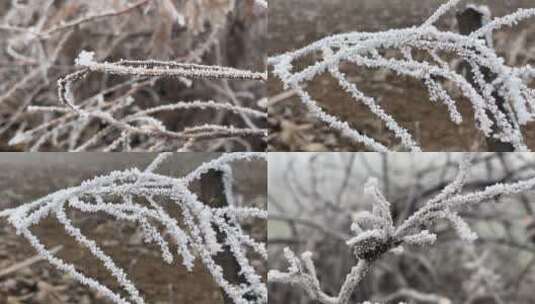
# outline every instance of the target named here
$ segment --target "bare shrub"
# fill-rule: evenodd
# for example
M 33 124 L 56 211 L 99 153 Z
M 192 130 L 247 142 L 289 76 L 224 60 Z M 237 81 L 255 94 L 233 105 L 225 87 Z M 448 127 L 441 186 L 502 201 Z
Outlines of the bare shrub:
M 326 37 L 299 49 L 270 57 L 268 62 L 273 68 L 273 72 L 282 82 L 285 88 L 295 93 L 313 116 L 355 143 L 362 143 L 371 151 L 387 151 L 393 149 L 357 129 L 336 115 L 330 114 L 315 101 L 306 86 L 320 76 L 326 74 L 333 78 L 341 90 L 350 95 L 352 101 L 362 104 L 393 134 L 403 150 L 420 151 L 421 147 L 417 138 L 379 104 L 378 99 L 367 95 L 355 84 L 341 67 L 350 65 L 358 68 L 389 72 L 399 77 L 413 78 L 424 84 L 430 101 L 443 104 L 448 111 L 450 120 L 457 125 L 464 121 L 458 107 L 458 100 L 464 98 L 469 100 L 474 114 L 474 126 L 486 137 L 509 145 L 517 151 L 528 150 L 521 128 L 534 121 L 535 113 L 534 89 L 530 87 L 535 75 L 534 68 L 528 64 L 516 67 L 507 65 L 506 60 L 498 55 L 491 42 L 490 35 L 498 29 L 514 25 L 535 15 L 535 9 L 521 9 L 509 15 L 492 19 L 487 7 L 471 7 L 482 14 L 486 23 L 479 29 L 467 35 L 439 29 L 435 25 L 439 18 L 458 4 L 461 0 L 450 0 L 438 8 L 436 12 L 420 25 L 402 29 L 394 29 L 381 32 L 351 32 Z M 458 71 L 456 62 L 465 62 L 471 72 L 464 75 Z M 297 67 L 304 61 L 308 63 L 302 69 Z M 306 61 L 313 57 L 311 64 Z
M 264 126 L 266 116 L 262 105 L 264 73 L 248 71 L 264 69 L 262 46 L 264 38 L 267 8 L 265 1 L 234 0 L 214 1 L 153 0 L 133 1 L 47 1 L 23 3 L 11 1 L 0 23 L 0 34 L 2 38 L 0 58 L 4 59 L 5 69 L 0 75 L 5 79 L 0 87 L 0 132 L 16 150 L 67 150 L 72 151 L 95 150 L 111 151 L 134 150 L 168 151 L 223 150 L 263 150 L 266 131 Z
M 262 160 L 266 156 L 261 153 L 242 153 L 224 154 L 218 158 L 205 162 L 183 177 L 177 177 L 157 173 L 171 153 L 160 154 L 144 171 L 136 168 L 123 171 L 118 171 L 83 182 L 78 186 L 57 191 L 33 202 L 0 212 L 0 218 L 7 218 L 8 222 L 16 228 L 17 233 L 25 237 L 40 255 L 58 269 L 67 273 L 82 284 L 94 289 L 115 303 L 146 303 L 142 294 L 128 275 L 128 271 L 117 264 L 109 253 L 101 248 L 102 240 L 92 239 L 78 227 L 69 212 L 76 210 L 87 216 L 96 215 L 109 216 L 112 220 L 131 223 L 142 231 L 145 246 L 153 245 L 160 250 L 160 258 L 170 265 L 176 258 L 189 272 L 193 269 L 198 258 L 229 300 L 224 303 L 267 303 L 267 291 L 258 262 L 267 260 L 267 250 L 263 240 L 257 240 L 245 226 L 251 224 L 251 220 L 263 220 L 267 218 L 266 210 L 240 201 L 234 193 L 235 182 L 231 163 L 238 161 Z M 32 230 L 48 218 L 56 220 L 81 248 L 85 248 L 100 261 L 122 290 L 114 290 L 97 279 L 87 275 L 87 268 L 66 262 L 45 246 L 43 241 Z M 193 183 L 215 172 L 219 172 L 225 204 L 202 200 L 191 189 Z M 234 270 L 224 265 L 228 259 L 233 259 L 236 266 Z M 221 259 L 220 254 L 226 255 L 226 260 Z M 239 276 L 239 280 L 233 280 L 234 276 Z M 211 188 L 218 187 L 210 183 Z M 218 197 L 206 197 L 211 200 Z M 169 210 L 178 210 L 172 214 Z M 179 219 L 174 214 L 180 214 Z

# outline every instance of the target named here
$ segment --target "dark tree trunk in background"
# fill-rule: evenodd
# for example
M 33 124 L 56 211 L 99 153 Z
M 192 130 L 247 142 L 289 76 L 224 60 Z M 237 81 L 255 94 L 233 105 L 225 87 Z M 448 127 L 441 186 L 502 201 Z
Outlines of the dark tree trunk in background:
M 222 176 L 223 175 L 221 171 L 217 171 L 211 170 L 201 178 L 200 194 L 202 201 L 209 203 L 211 207 L 221 208 L 229 205 L 224 194 L 224 186 Z M 220 252 L 214 257 L 214 261 L 222 267 L 225 279 L 234 284 L 244 283 L 244 277 L 239 275 L 240 267 L 229 248 L 225 246 L 222 252 Z M 232 304 L 234 303 L 230 297 L 221 289 L 225 304 Z M 220 232 L 216 226 L 215 228 L 218 233 L 217 236 L 218 242 L 223 243 L 223 241 L 226 237 L 224 233 Z
M 464 35 L 468 35 L 484 25 L 484 13 L 478 10 L 474 7 L 469 7 L 457 14 L 457 19 L 460 33 Z M 497 139 L 491 137 L 486 139 L 489 152 L 511 152 L 515 150 L 511 143 L 505 143 Z M 510 123 L 512 123 L 511 117 L 508 116 L 505 107 L 505 100 L 497 94 L 496 89 L 491 95 L 496 99 L 498 110 L 505 114 L 508 118 Z M 468 64 L 464 64 L 467 71 L 467 77 L 470 83 L 480 92 L 483 91 L 476 82 L 473 73 Z M 481 67 L 481 71 L 485 77 L 485 81 L 489 82 L 493 81 L 497 76 L 485 67 Z M 494 123 L 493 128 L 493 135 L 499 131 L 496 122 L 496 118 L 488 110 L 487 113 Z M 492 37 L 488 37 L 486 42 L 488 46 L 492 46 Z

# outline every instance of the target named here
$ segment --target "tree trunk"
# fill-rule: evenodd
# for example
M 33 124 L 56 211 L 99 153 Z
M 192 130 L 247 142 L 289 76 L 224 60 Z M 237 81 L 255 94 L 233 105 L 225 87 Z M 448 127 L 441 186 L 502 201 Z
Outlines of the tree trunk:
M 211 207 L 224 207 L 229 205 L 224 194 L 224 186 L 222 176 L 223 175 L 221 171 L 217 171 L 211 170 L 201 178 L 200 194 L 202 201 L 209 203 Z M 220 252 L 214 257 L 214 261 L 222 267 L 223 269 L 224 278 L 233 284 L 243 283 L 244 281 L 243 277 L 239 275 L 240 268 L 228 246 L 225 246 L 222 252 Z M 224 304 L 234 304 L 233 300 L 221 289 L 224 300 Z M 217 239 L 219 243 L 222 243 L 226 236 L 216 227 L 217 235 Z
M 474 6 L 469 6 L 463 11 L 457 14 L 457 19 L 460 33 L 464 35 L 468 35 L 484 25 L 485 12 L 479 10 Z M 488 152 L 511 152 L 515 150 L 511 143 L 506 143 L 492 137 L 486 137 Z M 498 110 L 505 114 L 508 118 L 509 122 L 512 123 L 511 119 L 507 114 L 505 107 L 505 100 L 494 91 L 492 95 L 497 102 Z M 469 65 L 465 64 L 465 68 L 467 72 L 468 81 L 481 93 L 482 90 L 476 82 L 472 71 Z M 481 67 L 481 71 L 485 78 L 485 82 L 492 82 L 496 77 L 487 67 Z M 493 134 L 499 132 L 495 117 L 488 110 L 487 113 L 494 123 L 493 128 Z M 492 38 L 490 35 L 486 37 L 486 42 L 487 46 L 492 46 Z

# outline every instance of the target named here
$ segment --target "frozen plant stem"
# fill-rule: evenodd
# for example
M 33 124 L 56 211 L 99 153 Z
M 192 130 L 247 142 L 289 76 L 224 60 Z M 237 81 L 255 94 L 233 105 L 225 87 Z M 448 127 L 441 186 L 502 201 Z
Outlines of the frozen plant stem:
M 302 102 L 313 115 L 356 143 L 362 143 L 370 150 L 382 152 L 391 149 L 374 138 L 362 133 L 335 115 L 329 114 L 324 110 L 305 88 L 308 82 L 327 72 L 336 79 L 343 90 L 352 97 L 353 101 L 364 104 L 386 127 L 400 142 L 404 150 L 421 151 L 420 145 L 413 135 L 384 110 L 376 99 L 365 95 L 356 84 L 351 83 L 339 67 L 342 62 L 374 70 L 380 69 L 419 80 L 425 85 L 431 101 L 444 104 L 447 108 L 451 121 L 456 124 L 462 123 L 463 119 L 451 94 L 446 88 L 446 84 L 452 84 L 472 105 L 474 114 L 475 126 L 486 137 L 510 145 L 517 151 L 528 151 L 524 137 L 520 128 L 535 120 L 535 102 L 533 91 L 528 85 L 535 77 L 535 68 L 529 65 L 518 67 L 507 66 L 504 61 L 490 45 L 486 45 L 482 38 L 503 27 L 514 25 L 523 20 L 535 16 L 535 9 L 522 9 L 512 14 L 494 19 L 470 35 L 466 35 L 438 29 L 434 24 L 446 13 L 457 5 L 461 0 L 450 0 L 445 3 L 429 18 L 422 25 L 401 29 L 393 29 L 376 33 L 353 32 L 329 36 L 296 50 L 270 57 L 267 61 L 273 69 L 273 73 L 283 82 L 285 89 L 290 89 L 296 92 Z M 468 79 L 456 71 L 440 56 L 452 54 L 466 62 L 472 67 L 473 79 Z M 319 55 L 320 59 L 303 69 L 295 70 L 294 63 L 310 55 Z M 432 59 L 418 60 L 412 56 L 415 51 L 428 53 Z M 404 56 L 387 56 L 389 50 L 398 50 Z M 489 75 L 495 75 L 494 79 L 485 79 L 483 71 L 488 71 Z M 508 103 L 503 110 L 501 106 L 504 100 Z
M 103 108 L 90 109 L 84 108 L 84 104 L 80 105 L 74 101 L 73 86 L 76 82 L 83 80 L 90 72 L 98 72 L 147 78 L 158 77 L 176 77 L 178 82 L 187 79 L 228 79 L 264 81 L 268 74 L 217 66 L 209 66 L 190 63 L 166 62 L 150 60 L 146 61 L 139 61 L 125 60 L 115 63 L 99 63 L 94 60 L 93 52 L 82 51 L 76 61 L 77 65 L 84 68 L 58 80 L 58 98 L 65 108 L 55 107 L 29 107 L 31 111 L 66 113 L 70 110 L 83 119 L 91 118 L 102 121 L 111 127 L 119 130 L 123 133 L 116 141 L 109 146 L 110 151 L 122 142 L 127 142 L 129 137 L 133 135 L 144 135 L 159 141 L 158 145 L 164 145 L 168 141 L 179 141 L 184 143 L 181 149 L 196 141 L 220 138 L 267 137 L 267 129 L 260 129 L 251 123 L 249 127 L 243 128 L 233 126 L 210 124 L 186 127 L 181 131 L 169 131 L 160 120 L 151 115 L 164 112 L 194 109 L 224 111 L 232 112 L 240 115 L 249 121 L 251 117 L 266 119 L 268 114 L 251 108 L 210 101 L 181 102 L 157 106 L 140 111 L 122 118 L 114 118 L 114 108 L 102 109 Z M 19 134 L 10 141 L 12 145 L 31 140 L 35 131 L 31 131 Z M 123 104 L 118 104 L 117 107 L 129 107 L 133 100 L 130 96 Z
M 264 122 L 268 113 L 254 103 L 261 91 L 261 83 L 267 79 L 267 73 L 257 72 L 222 66 L 218 57 L 213 65 L 199 64 L 213 57 L 209 55 L 217 44 L 224 42 L 227 38 L 223 29 L 227 24 L 228 16 L 237 8 L 233 18 L 240 14 L 243 6 L 252 7 L 254 11 L 250 24 L 262 23 L 266 16 L 267 0 L 227 1 L 222 5 L 214 5 L 209 1 L 197 1 L 141 0 L 93 3 L 45 0 L 47 1 L 14 1 L 0 21 L 0 30 L 6 39 L 7 66 L 27 66 L 29 71 L 9 80 L 21 78 L 12 84 L 5 82 L 6 93 L 0 96 L 0 104 L 5 121 L 0 123 L 0 132 L 10 137 L 9 144 L 28 151 L 51 150 L 74 151 L 98 150 L 103 151 L 206 151 L 263 150 L 268 135 Z M 103 58 L 128 55 L 134 54 L 148 60 L 122 60 L 115 62 L 96 61 L 94 52 L 81 51 L 75 61 L 77 69 L 64 61 L 70 61 L 72 54 L 67 50 L 73 38 L 95 31 L 85 44 Z M 207 88 L 204 82 L 219 83 L 221 79 L 235 80 L 229 88 L 233 98 Z M 113 81 L 91 79 L 91 89 L 79 82 L 93 73 L 112 75 Z M 59 78 L 56 95 L 60 105 L 50 106 L 56 98 L 50 89 L 50 82 Z M 188 100 L 195 95 L 206 96 L 208 91 L 214 95 L 206 100 Z M 174 59 L 181 62 L 151 60 L 157 57 Z M 99 27 L 110 27 L 104 34 Z M 199 116 L 189 120 L 188 114 Z M 166 96 L 172 96 L 174 100 L 166 100 Z M 107 38 L 109 43 L 99 44 Z M 80 96 L 84 96 L 84 100 L 75 100 Z M 179 42 L 180 48 L 172 47 Z
M 58 81 L 58 94 L 60 101 L 74 109 L 76 108 L 72 95 L 72 84 L 85 78 L 90 71 L 106 73 L 110 74 L 147 77 L 178 77 L 198 79 L 218 79 L 263 80 L 267 80 L 267 73 L 253 72 L 226 67 L 202 65 L 190 63 L 164 62 L 151 60 L 143 61 L 137 61 L 125 60 L 115 63 L 99 63 L 94 60 L 94 54 L 86 51 L 82 51 L 76 60 L 76 64 L 85 68 L 61 78 Z
M 263 80 L 267 79 L 267 73 L 254 72 L 227 67 L 196 64 L 149 60 L 142 61 L 124 60 L 114 63 L 99 63 L 92 60 L 92 54 L 87 52 L 83 51 L 76 61 L 77 65 L 84 67 L 92 71 L 112 74 L 136 76 L 159 77 L 181 77 L 197 79 L 216 79 Z
M 232 169 L 229 164 L 234 161 L 244 161 L 256 159 L 265 159 L 265 153 L 243 153 L 225 154 L 214 160 L 204 163 L 187 175 L 179 178 L 157 174 L 156 171 L 171 154 L 160 154 L 143 172 L 137 169 L 118 171 L 83 182 L 80 186 L 61 190 L 30 203 L 11 209 L 0 211 L 0 217 L 6 217 L 8 222 L 16 228 L 17 233 L 25 237 L 41 256 L 59 269 L 66 272 L 82 284 L 97 290 L 115 303 L 146 303 L 142 295 L 124 269 L 115 263 L 94 240 L 89 239 L 68 217 L 66 209 L 75 209 L 85 214 L 104 213 L 117 220 L 130 222 L 138 226 L 143 233 L 146 243 L 154 243 L 160 251 L 163 262 L 171 264 L 176 257 L 181 257 L 182 264 L 191 271 L 196 260 L 200 259 L 217 284 L 231 301 L 238 304 L 267 303 L 267 291 L 266 286 L 248 258 L 248 253 L 254 252 L 264 260 L 268 259 L 265 244 L 246 233 L 241 224 L 242 219 L 267 219 L 267 210 L 238 205 L 232 192 Z M 79 271 L 72 265 L 55 256 L 31 231 L 31 227 L 52 216 L 56 218 L 68 234 L 74 238 L 81 246 L 85 247 L 100 261 L 128 295 L 128 298 Z M 221 172 L 224 186 L 222 190 L 228 204 L 221 206 L 215 206 L 199 198 L 188 188 L 193 181 L 200 180 L 206 173 L 211 172 Z M 238 282 L 228 280 L 217 258 L 223 252 L 234 259 L 236 264 L 236 270 L 243 279 Z M 181 222 L 169 215 L 164 207 L 171 208 L 178 208 L 182 214 Z

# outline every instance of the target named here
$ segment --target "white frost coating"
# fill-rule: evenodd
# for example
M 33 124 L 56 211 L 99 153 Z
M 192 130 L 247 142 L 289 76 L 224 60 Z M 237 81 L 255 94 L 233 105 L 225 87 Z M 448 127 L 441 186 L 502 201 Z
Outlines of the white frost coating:
M 75 58 L 75 63 L 76 65 L 85 66 L 89 66 L 96 63 L 95 59 L 94 58 L 95 54 L 96 53 L 83 50 L 83 52 L 82 50 L 76 59 Z
M 422 246 L 433 245 L 437 238 L 436 234 L 431 233 L 427 230 L 424 230 L 420 232 L 420 233 L 403 237 L 402 242 L 409 245 Z
M 531 8 L 529 9 L 519 9 L 514 13 L 503 17 L 497 18 L 491 21 L 481 28 L 470 35 L 472 37 L 480 37 L 485 35 L 490 32 L 494 31 L 502 27 L 507 26 L 513 26 L 517 24 L 521 21 L 528 18 L 535 16 L 535 8 Z
M 222 66 L 151 60 L 140 61 L 132 60 L 123 60 L 116 62 L 95 62 L 93 52 L 82 51 L 76 60 L 76 65 L 84 68 L 58 79 L 58 98 L 63 107 L 50 106 L 28 107 L 29 111 L 46 113 L 59 116 L 31 129 L 19 132 L 9 143 L 14 144 L 25 143 L 31 151 L 37 151 L 47 143 L 65 150 L 78 152 L 96 148 L 105 152 L 118 150 L 129 151 L 196 151 L 198 145 L 208 140 L 221 139 L 230 143 L 244 145 L 249 151 L 255 148 L 247 142 L 256 136 L 266 141 L 268 130 L 257 126 L 253 120 L 264 120 L 268 117 L 265 110 L 258 110 L 253 107 L 242 105 L 239 98 L 230 102 L 202 101 L 198 100 L 190 101 L 166 102 L 141 109 L 135 106 L 136 101 L 129 95 L 136 90 L 153 82 L 149 80 L 133 80 L 110 88 L 104 91 L 111 92 L 122 87 L 133 87 L 120 97 L 116 97 L 104 101 L 103 92 L 80 102 L 75 101 L 73 83 L 84 80 L 90 73 L 97 72 L 118 75 L 156 77 L 170 77 L 190 87 L 192 79 L 218 79 L 257 80 L 262 81 L 267 79 L 267 73 L 255 72 Z M 231 121 L 225 124 L 220 121 L 198 125 L 188 124 L 179 128 L 171 123 L 171 128 L 162 119 L 161 113 L 187 111 L 191 110 L 218 112 L 228 112 L 241 117 L 247 126 L 242 126 L 237 122 Z M 227 85 L 224 89 L 227 95 L 234 89 Z M 101 122 L 98 128 L 91 128 L 97 122 Z M 223 144 L 228 147 L 226 143 L 220 142 L 215 145 Z
M 434 25 L 439 18 L 458 4 L 460 0 L 450 0 L 443 5 L 427 20 L 422 25 L 403 29 L 394 29 L 375 33 L 353 32 L 329 36 L 296 50 L 268 58 L 268 62 L 273 68 L 273 72 L 283 83 L 285 87 L 294 90 L 311 113 L 316 117 L 355 142 L 361 143 L 371 150 L 383 152 L 389 149 L 374 139 L 360 132 L 335 116 L 327 113 L 311 97 L 305 89 L 306 83 L 324 73 L 328 73 L 336 79 L 341 87 L 357 102 L 362 103 L 399 139 L 402 147 L 412 151 L 421 151 L 419 144 L 406 129 L 384 110 L 374 98 L 367 96 L 339 70 L 340 62 L 351 63 L 359 67 L 387 70 L 401 76 L 406 76 L 420 80 L 426 87 L 431 101 L 442 103 L 447 107 L 451 121 L 459 125 L 463 120 L 455 101 L 443 84 L 449 82 L 472 103 L 476 127 L 487 137 L 494 137 L 503 142 L 512 144 L 517 151 L 527 150 L 520 127 L 535 120 L 535 107 L 534 92 L 527 85 L 535 76 L 531 66 L 513 67 L 505 65 L 505 60 L 497 55 L 491 45 L 487 46 L 481 38 L 506 25 L 513 25 L 524 19 L 535 16 L 535 9 L 522 9 L 510 15 L 491 20 L 488 15 L 484 27 L 468 36 L 437 29 Z M 438 54 L 454 54 L 469 63 L 474 73 L 477 88 L 466 78 L 450 67 Z M 319 60 L 299 71 L 294 70 L 293 64 L 309 54 L 320 55 Z M 411 49 L 427 52 L 433 60 L 427 61 L 418 61 L 411 56 Z M 496 76 L 496 80 L 487 83 L 481 71 L 483 67 Z M 384 55 L 389 50 L 398 50 L 403 54 L 403 58 L 395 58 Z M 512 106 L 507 106 L 504 113 L 499 109 L 496 95 Z
M 255 72 L 228 67 L 213 65 L 206 65 L 168 61 L 146 60 L 142 61 L 132 60 L 121 60 L 117 62 L 99 62 L 95 61 L 93 52 L 82 51 L 76 60 L 77 65 L 88 68 L 92 71 L 98 71 L 112 74 L 121 75 L 156 76 L 167 76 L 192 78 L 215 79 L 227 78 L 228 79 L 236 79 L 267 80 L 267 73 Z
M 10 145 L 16 145 L 20 144 L 25 143 L 31 140 L 31 136 L 26 133 L 18 132 L 13 138 L 12 137 L 8 143 Z
M 179 178 L 158 174 L 154 172 L 171 154 L 160 154 L 143 172 L 137 169 L 118 171 L 83 182 L 77 187 L 63 189 L 30 203 L 0 212 L 0 217 L 7 217 L 8 222 L 16 228 L 18 233 L 28 239 L 37 252 L 57 268 L 68 273 L 81 283 L 97 290 L 115 303 L 125 304 L 130 303 L 143 304 L 145 302 L 141 294 L 124 270 L 114 263 L 113 259 L 100 248 L 96 241 L 89 239 L 68 217 L 66 209 L 76 209 L 83 213 L 103 212 L 118 220 L 127 221 L 140 225 L 146 243 L 154 243 L 160 249 L 163 261 L 171 264 L 176 256 L 181 256 L 183 265 L 191 271 L 196 259 L 200 259 L 215 281 L 235 303 L 242 304 L 255 303 L 267 303 L 267 290 L 265 284 L 248 259 L 248 252 L 255 251 L 266 261 L 267 253 L 264 243 L 254 239 L 242 229 L 240 220 L 247 218 L 267 219 L 267 211 L 262 209 L 236 206 L 232 192 L 232 173 L 231 162 L 255 159 L 265 159 L 265 153 L 256 153 L 252 155 L 245 153 L 225 154 L 218 158 L 203 164 L 187 176 Z M 68 233 L 82 246 L 86 247 L 105 267 L 128 295 L 128 299 L 97 281 L 76 270 L 75 266 L 67 263 L 52 254 L 31 231 L 31 227 L 49 216 L 55 217 Z M 211 170 L 223 171 L 224 194 L 230 201 L 227 207 L 213 208 L 201 201 L 188 187 L 190 182 Z M 245 280 L 239 284 L 228 281 L 223 275 L 223 268 L 214 261 L 214 255 L 220 252 L 225 245 L 239 264 L 239 271 Z M 183 217 L 182 224 L 170 216 L 163 206 L 164 202 L 180 209 Z M 224 239 L 218 240 L 218 230 L 224 235 Z M 171 252 L 176 245 L 176 254 Z
M 424 27 L 429 26 L 431 26 L 439 20 L 441 16 L 442 16 L 454 7 L 459 4 L 461 0 L 450 0 L 444 4 L 439 7 L 434 14 L 425 21 L 422 26 Z
M 346 241 L 347 245 L 353 249 L 358 261 L 346 278 L 338 295 L 334 297 L 326 294 L 321 289 L 311 258 L 313 254 L 309 252 L 304 253 L 300 259 L 289 249 L 285 248 L 285 257 L 289 265 L 288 271 L 271 270 L 268 275 L 268 282 L 273 283 L 294 284 L 304 289 L 312 300 L 325 304 L 350 304 L 350 295 L 365 275 L 371 263 L 388 252 L 403 254 L 403 246 L 431 246 L 437 241 L 437 235 L 422 227 L 431 227 L 435 221 L 444 220 L 449 223 L 461 239 L 468 242 L 476 240 L 478 236 L 461 216 L 458 211 L 490 200 L 495 197 L 520 193 L 535 189 L 535 177 L 509 184 L 495 184 L 480 191 L 468 193 L 461 193 L 467 177 L 473 155 L 469 154 L 463 157 L 459 164 L 459 170 L 454 180 L 435 196 L 430 199 L 420 208 L 395 228 L 393 224 L 390 205 L 378 188 L 378 181 L 372 178 L 364 185 L 364 193 L 373 200 L 372 212 L 362 211 L 354 215 L 351 231 L 354 235 Z

